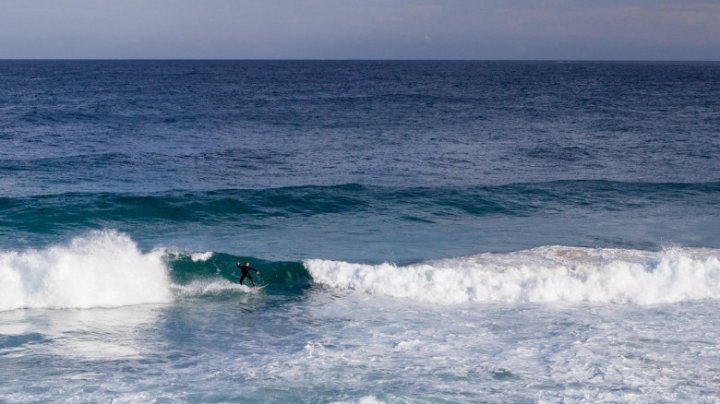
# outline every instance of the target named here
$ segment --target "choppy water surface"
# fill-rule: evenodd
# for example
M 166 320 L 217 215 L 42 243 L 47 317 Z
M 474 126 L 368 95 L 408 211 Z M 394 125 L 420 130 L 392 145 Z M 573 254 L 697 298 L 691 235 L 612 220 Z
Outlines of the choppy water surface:
M 720 401 L 717 314 L 720 295 L 720 136 L 720 64 L 706 63 L 396 62 L 140 62 L 2 61 L 0 71 L 0 398 L 10 402 L 51 401 L 312 401 L 316 402 L 639 401 Z M 249 260 L 259 269 L 260 290 L 239 285 L 235 262 Z

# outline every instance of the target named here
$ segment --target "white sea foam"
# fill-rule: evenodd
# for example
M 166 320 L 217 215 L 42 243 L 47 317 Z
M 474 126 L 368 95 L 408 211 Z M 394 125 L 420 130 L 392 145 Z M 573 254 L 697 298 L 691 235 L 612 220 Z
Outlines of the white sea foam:
M 505 254 L 487 254 L 401 266 L 391 264 L 367 265 L 325 260 L 309 260 L 305 262 L 315 282 L 334 288 L 362 291 L 371 294 L 443 304 L 458 304 L 478 302 L 582 302 L 647 304 L 668 303 L 709 298 L 720 298 L 720 250 L 704 249 L 671 249 L 660 252 L 612 249 L 595 249 L 552 246 Z
M 224 279 L 220 280 L 198 280 L 185 285 L 173 285 L 172 288 L 176 296 L 183 297 L 209 295 L 213 295 L 220 294 L 227 291 L 240 291 L 248 293 L 258 292 L 258 290 L 245 285 L 234 283 Z
M 191 253 L 190 257 L 193 262 L 203 262 L 208 260 L 213 256 L 213 252 L 200 252 L 196 253 Z
M 0 252 L 0 311 L 22 308 L 79 308 L 110 307 L 146 303 L 159 303 L 171 301 L 172 297 L 167 269 L 163 259 L 164 252 L 159 250 L 143 253 L 127 235 L 113 231 L 98 231 L 72 240 L 69 244 L 50 247 L 38 250 L 12 251 Z

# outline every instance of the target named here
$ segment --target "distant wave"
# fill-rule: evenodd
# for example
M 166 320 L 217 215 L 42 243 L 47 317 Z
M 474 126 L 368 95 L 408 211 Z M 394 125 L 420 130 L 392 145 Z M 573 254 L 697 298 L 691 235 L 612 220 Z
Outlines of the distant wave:
M 112 223 L 171 221 L 175 223 L 226 223 L 245 218 L 257 219 L 283 217 L 304 217 L 327 214 L 366 214 L 393 218 L 400 221 L 433 222 L 453 218 L 488 216 L 507 216 L 520 217 L 538 214 L 580 210 L 593 212 L 626 210 L 657 206 L 678 206 L 716 209 L 720 201 L 720 182 L 700 183 L 631 183 L 604 181 L 557 181 L 553 182 L 470 187 L 417 187 L 413 188 L 364 186 L 359 184 L 258 189 L 199 191 L 180 191 L 144 194 L 108 193 L 78 193 L 0 198 L 0 223 L 19 229 L 27 229 L 63 227 L 80 228 L 113 226 Z
M 552 246 L 505 254 L 488 254 L 401 266 L 391 264 L 369 265 L 323 260 L 309 260 L 305 262 L 315 282 L 333 288 L 358 291 L 370 294 L 440 304 L 459 304 L 489 302 L 583 302 L 653 304 L 712 298 L 720 298 L 720 249 L 671 249 L 660 252 L 612 249 L 595 249 Z

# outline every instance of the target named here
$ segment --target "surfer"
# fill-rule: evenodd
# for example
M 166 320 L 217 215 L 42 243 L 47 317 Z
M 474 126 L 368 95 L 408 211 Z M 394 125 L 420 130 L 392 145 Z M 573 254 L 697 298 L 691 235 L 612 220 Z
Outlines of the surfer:
M 239 283 L 242 285 L 245 278 L 247 277 L 250 281 L 253 287 L 256 287 L 252 278 L 249 272 L 250 270 L 254 271 L 258 274 L 260 273 L 258 269 L 253 268 L 250 266 L 250 262 L 245 262 L 245 264 L 241 266 L 240 262 L 237 262 L 237 266 L 241 271 L 241 275 Z

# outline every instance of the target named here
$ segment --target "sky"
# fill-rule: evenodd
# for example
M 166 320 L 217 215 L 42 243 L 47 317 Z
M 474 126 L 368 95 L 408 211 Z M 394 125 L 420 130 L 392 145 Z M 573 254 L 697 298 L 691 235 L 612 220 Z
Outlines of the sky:
M 0 0 L 0 59 L 380 59 L 583 60 L 720 60 L 720 1 L 670 0 L 85 0 Z

